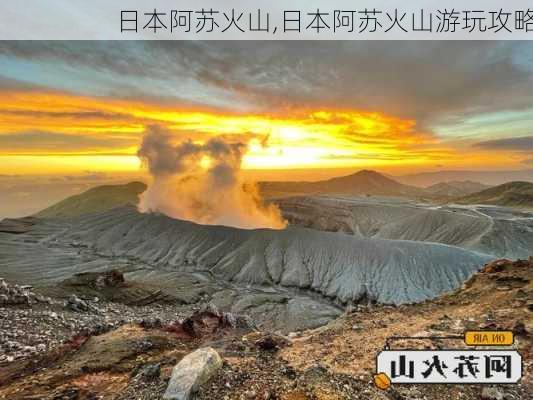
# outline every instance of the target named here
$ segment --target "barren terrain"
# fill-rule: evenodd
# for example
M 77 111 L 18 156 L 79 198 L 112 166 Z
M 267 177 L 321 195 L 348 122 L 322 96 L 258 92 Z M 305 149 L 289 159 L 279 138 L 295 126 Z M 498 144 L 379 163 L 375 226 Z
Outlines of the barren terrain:
M 533 215 L 529 211 L 500 206 L 427 204 L 413 199 L 370 196 L 324 194 L 276 199 L 290 225 L 285 229 L 248 229 L 198 224 L 155 213 L 139 213 L 134 204 L 140 185 L 98 188 L 64 201 L 33 217 L 0 220 L 0 398 L 12 400 L 112 399 L 117 400 L 160 399 L 167 388 L 173 366 L 196 349 L 211 347 L 223 358 L 222 368 L 198 389 L 197 399 L 325 400 L 338 399 L 524 399 L 531 398 L 531 367 Z M 393 345 L 423 348 L 462 347 L 461 340 L 431 340 L 429 336 L 460 336 L 467 329 L 512 329 L 516 335 L 515 345 L 524 357 L 525 376 L 519 385 L 492 388 L 476 386 L 396 386 L 384 392 L 372 384 L 375 357 L 392 336 L 414 336 L 423 338 Z M 529 261 L 492 261 L 502 257 Z
M 216 349 L 224 360 L 223 368 L 206 384 L 201 387 L 197 397 L 203 399 L 470 399 L 488 398 L 529 399 L 532 392 L 531 377 L 533 370 L 531 353 L 533 260 L 513 263 L 506 261 L 491 264 L 467 282 L 458 291 L 421 304 L 400 306 L 362 305 L 350 308 L 338 319 L 323 327 L 284 336 L 275 333 L 256 330 L 245 322 L 231 325 L 210 307 L 185 312 L 181 315 L 169 305 L 154 305 L 151 318 L 121 321 L 98 332 L 79 332 L 57 346 L 12 362 L 2 361 L 0 371 L 0 398 L 12 400 L 23 399 L 160 399 L 163 393 L 172 368 L 184 355 L 199 347 L 210 346 Z M 394 386 L 386 392 L 373 387 L 374 357 L 390 337 L 401 335 L 426 337 L 431 336 L 460 335 L 466 329 L 488 329 L 513 329 L 516 336 L 514 347 L 520 350 L 523 357 L 525 374 L 520 384 L 490 388 L 478 386 Z M 23 316 L 30 312 L 36 330 L 50 329 L 44 319 L 35 317 L 53 312 L 68 320 L 73 314 L 54 301 L 50 303 L 8 307 L 11 324 L 3 328 L 3 332 L 22 330 L 20 339 L 26 335 Z M 422 340 L 395 342 L 393 346 L 442 347 L 464 347 L 460 340 Z M 120 307 L 114 303 L 104 302 L 95 305 L 96 309 Z M 134 313 L 144 310 L 136 306 L 119 306 Z M 89 310 L 78 312 L 83 317 L 99 312 Z M 492 392 L 503 397 L 485 397 Z

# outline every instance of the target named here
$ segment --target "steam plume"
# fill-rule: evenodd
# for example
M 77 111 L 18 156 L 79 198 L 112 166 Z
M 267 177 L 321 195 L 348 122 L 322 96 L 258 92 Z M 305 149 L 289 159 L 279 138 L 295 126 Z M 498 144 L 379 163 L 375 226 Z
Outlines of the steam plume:
M 190 138 L 174 145 L 170 132 L 159 126 L 149 126 L 146 131 L 138 155 L 146 166 L 152 177 L 152 181 L 141 197 L 139 208 L 141 212 L 157 211 L 175 218 L 184 219 L 204 224 L 216 224 L 234 226 L 244 228 L 283 228 L 286 224 L 281 217 L 278 208 L 273 205 L 265 206 L 262 202 L 255 185 L 243 182 L 240 174 L 242 158 L 247 148 L 245 143 L 227 141 L 221 137 L 215 137 L 202 144 L 193 143 Z

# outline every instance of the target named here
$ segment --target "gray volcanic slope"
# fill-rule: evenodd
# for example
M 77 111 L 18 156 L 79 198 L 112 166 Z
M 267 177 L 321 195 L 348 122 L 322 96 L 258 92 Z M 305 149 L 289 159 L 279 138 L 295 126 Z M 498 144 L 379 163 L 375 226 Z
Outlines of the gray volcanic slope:
M 492 255 L 496 257 L 526 258 L 533 253 L 533 214 L 509 209 L 494 207 L 461 207 L 457 206 L 435 207 L 406 202 L 394 202 L 387 200 L 356 198 L 311 197 L 301 197 L 278 200 L 283 215 L 292 224 L 321 230 L 346 232 L 358 237 L 442 243 Z
M 230 282 L 241 286 L 264 285 L 275 288 L 304 289 L 307 293 L 315 292 L 343 303 L 369 298 L 384 303 L 401 303 L 421 301 L 458 287 L 488 260 L 489 256 L 446 245 L 404 241 L 358 238 L 350 235 L 295 228 L 277 231 L 268 229 L 248 230 L 217 226 L 205 226 L 154 214 L 140 214 L 132 207 L 125 207 L 97 214 L 66 220 L 46 220 L 36 224 L 30 232 L 19 235 L 0 233 L 0 270 L 6 279 L 10 277 L 45 280 L 52 282 L 81 271 L 107 268 L 119 262 L 137 265 L 136 278 L 163 283 L 173 274 L 204 273 L 215 277 L 217 281 Z

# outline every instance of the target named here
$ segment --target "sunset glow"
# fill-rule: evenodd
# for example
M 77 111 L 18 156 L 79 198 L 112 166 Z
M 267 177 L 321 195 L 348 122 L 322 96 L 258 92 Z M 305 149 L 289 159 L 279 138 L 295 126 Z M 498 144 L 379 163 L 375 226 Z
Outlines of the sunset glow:
M 144 173 L 136 154 L 147 127 L 158 125 L 170 131 L 176 142 L 187 140 L 200 144 L 216 136 L 229 137 L 232 141 L 246 144 L 242 165 L 245 171 L 272 171 L 271 179 L 283 179 L 287 170 L 309 170 L 308 178 L 313 179 L 313 171 L 362 168 L 401 173 L 440 169 L 522 169 L 532 162 L 527 146 L 516 144 L 529 140 L 532 114 L 527 86 L 528 66 L 513 59 L 504 61 L 515 69 L 505 79 L 510 85 L 500 85 L 498 59 L 473 54 L 467 44 L 432 46 L 400 44 L 405 51 L 392 51 L 386 43 L 370 48 L 354 43 L 346 47 L 334 42 L 323 47 L 324 57 L 316 58 L 309 44 L 275 43 L 263 49 L 252 44 L 222 44 L 96 43 L 32 43 L 14 44 L 4 43 L 0 51 L 0 174 L 83 174 L 87 171 L 133 173 Z M 461 49 L 468 62 L 444 66 L 451 61 L 449 55 Z M 474 48 L 486 47 L 496 52 L 503 51 L 497 44 L 488 43 Z M 465 89 L 461 82 L 477 82 Z M 492 75 L 479 77 L 479 71 L 486 71 Z M 485 87 L 488 81 L 499 87 Z M 234 58 L 240 52 L 248 57 Z
M 23 140 L 10 146 L 2 146 L 0 154 L 6 172 L 20 171 L 42 173 L 60 170 L 92 170 L 96 165 L 102 171 L 136 171 L 139 167 L 136 152 L 142 133 L 148 125 L 159 124 L 174 132 L 177 142 L 186 136 L 200 142 L 217 135 L 232 135 L 246 137 L 248 148 L 243 163 L 244 169 L 323 168 L 373 165 L 388 166 L 399 162 L 420 165 L 431 162 L 434 157 L 454 159 L 448 148 L 435 146 L 435 137 L 418 131 L 414 120 L 396 118 L 375 112 L 371 113 L 352 110 L 295 110 L 291 113 L 263 114 L 244 114 L 224 112 L 217 110 L 183 109 L 178 104 L 174 105 L 81 96 L 53 91 L 11 91 L 3 92 L 0 107 L 0 132 Z M 426 146 L 432 151 L 420 151 Z

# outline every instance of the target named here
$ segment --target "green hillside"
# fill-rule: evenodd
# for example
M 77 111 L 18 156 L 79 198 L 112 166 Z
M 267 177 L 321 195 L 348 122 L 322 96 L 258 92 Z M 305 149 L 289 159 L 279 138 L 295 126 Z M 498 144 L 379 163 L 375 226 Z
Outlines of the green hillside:
M 456 202 L 463 204 L 485 204 L 525 208 L 533 208 L 533 183 L 527 182 L 510 182 L 494 187 L 466 196 L 459 198 Z

